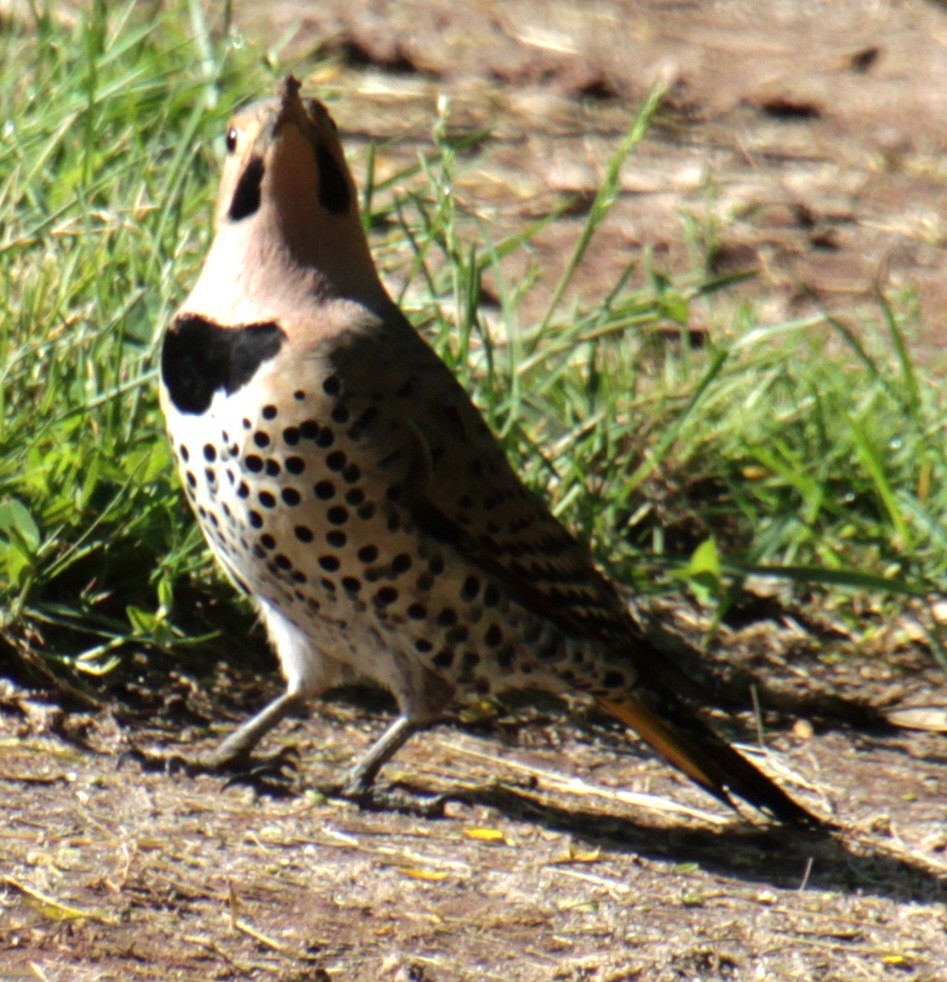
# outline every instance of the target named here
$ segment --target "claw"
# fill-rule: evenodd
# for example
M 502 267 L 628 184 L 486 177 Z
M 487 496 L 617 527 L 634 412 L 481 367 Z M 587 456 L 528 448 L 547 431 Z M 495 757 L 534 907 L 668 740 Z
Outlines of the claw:
M 346 780 L 344 775 L 341 781 L 319 784 L 316 789 L 328 798 L 334 798 L 349 801 L 365 811 L 394 811 L 427 819 L 445 818 L 445 804 L 451 801 L 467 801 L 466 796 L 458 793 L 448 793 L 431 796 L 420 794 L 401 788 L 379 789 L 373 786 L 366 787 L 359 782 Z
M 276 797 L 286 797 L 293 791 L 299 768 L 300 755 L 296 747 L 285 747 L 280 750 L 264 757 L 257 756 L 239 764 L 243 765 L 233 772 L 223 784 L 224 789 L 237 785 L 249 785 L 258 793 L 264 793 Z M 227 771 L 233 771 L 233 763 L 227 767 Z
M 116 766 L 118 770 L 132 759 L 147 773 L 162 773 L 168 775 L 183 774 L 191 778 L 201 774 L 229 775 L 223 785 L 224 789 L 240 784 L 252 786 L 259 794 L 268 794 L 275 797 L 284 797 L 292 793 L 299 767 L 300 753 L 295 747 L 289 746 L 269 755 L 261 756 L 240 755 L 236 756 L 223 756 L 213 753 L 190 757 L 179 754 L 160 754 L 135 748 L 124 752 L 119 756 Z
M 120 770 L 131 761 L 135 762 L 145 773 L 161 773 L 167 775 L 172 775 L 183 772 L 188 773 L 191 765 L 187 758 L 179 754 L 164 755 L 136 748 L 132 748 L 121 753 L 116 762 L 116 770 Z

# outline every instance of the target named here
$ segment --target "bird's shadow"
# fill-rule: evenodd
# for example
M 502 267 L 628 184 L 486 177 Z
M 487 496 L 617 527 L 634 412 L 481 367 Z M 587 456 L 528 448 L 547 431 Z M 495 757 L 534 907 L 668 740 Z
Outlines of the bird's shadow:
M 732 825 L 714 828 L 683 826 L 669 829 L 667 823 L 651 825 L 619 814 L 573 809 L 526 795 L 504 786 L 491 786 L 463 791 L 464 802 L 494 808 L 511 820 L 532 822 L 554 832 L 567 832 L 591 848 L 614 853 L 632 853 L 643 858 L 673 864 L 696 863 L 706 872 L 786 889 L 868 894 L 898 901 L 928 902 L 943 901 L 947 893 L 947 873 L 897 848 L 845 829 L 805 830 L 782 826 L 755 826 L 736 818 Z

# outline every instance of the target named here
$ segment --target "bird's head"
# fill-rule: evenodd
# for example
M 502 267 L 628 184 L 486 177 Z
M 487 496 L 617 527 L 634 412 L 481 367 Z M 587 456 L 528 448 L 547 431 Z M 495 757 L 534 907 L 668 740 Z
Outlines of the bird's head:
M 281 83 L 277 98 L 252 103 L 238 112 L 227 124 L 225 140 L 227 156 L 224 164 L 216 215 L 217 229 L 247 221 L 271 209 L 277 211 L 289 234 L 302 233 L 307 222 L 344 224 L 357 218 L 357 199 L 355 186 L 346 164 L 334 122 L 325 106 L 315 99 L 300 99 L 300 83 L 291 75 Z
M 215 215 L 215 237 L 196 291 L 199 296 L 230 288 L 248 295 L 263 292 L 275 297 L 289 289 L 363 301 L 371 305 L 383 294 L 359 217 L 356 187 L 346 163 L 336 126 L 323 103 L 299 96 L 300 83 L 290 75 L 280 85 L 276 98 L 253 103 L 243 108 L 228 122 L 225 133 L 226 153 Z

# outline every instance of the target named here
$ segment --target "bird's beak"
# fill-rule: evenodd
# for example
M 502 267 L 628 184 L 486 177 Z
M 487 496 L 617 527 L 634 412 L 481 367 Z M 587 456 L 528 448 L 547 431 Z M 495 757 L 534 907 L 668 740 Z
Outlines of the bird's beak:
M 277 137 L 282 129 L 287 125 L 294 126 L 301 131 L 304 135 L 308 135 L 311 128 L 311 124 L 299 95 L 301 84 L 294 76 L 288 74 L 281 84 L 278 94 L 278 105 L 272 125 L 272 136 Z

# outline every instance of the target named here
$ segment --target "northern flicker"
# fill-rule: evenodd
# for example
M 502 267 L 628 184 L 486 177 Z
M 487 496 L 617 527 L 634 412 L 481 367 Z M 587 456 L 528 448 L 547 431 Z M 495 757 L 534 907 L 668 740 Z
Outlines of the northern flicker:
M 266 627 L 287 683 L 286 691 L 223 742 L 208 763 L 218 769 L 245 765 L 258 740 L 289 713 L 337 684 L 363 676 L 391 690 L 401 711 L 394 722 L 340 783 L 345 795 L 366 796 L 379 770 L 414 732 L 433 722 L 452 701 L 517 688 L 587 693 L 709 793 L 732 806 L 734 795 L 781 822 L 813 825 L 819 822 L 716 734 L 681 700 L 666 659 L 644 640 L 613 585 L 595 568 L 588 550 L 559 524 L 539 497 L 524 487 L 465 391 L 388 296 L 379 279 L 360 223 L 356 192 L 333 121 L 320 101 L 300 98 L 298 81 L 288 76 L 273 100 L 252 104 L 230 121 L 213 240 L 198 281 L 165 335 L 161 355 L 161 402 L 185 490 L 211 548 L 234 584 L 251 599 Z

